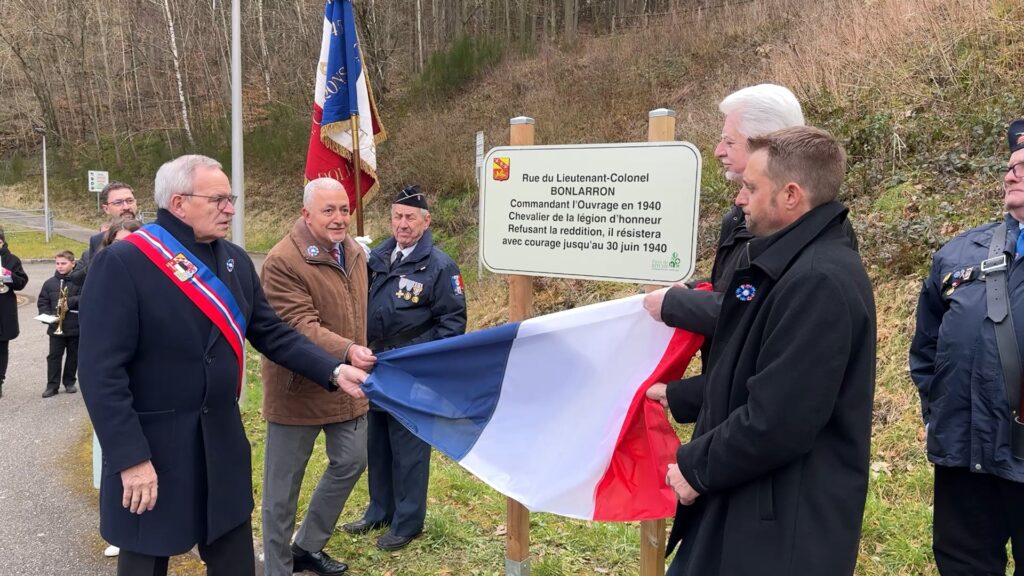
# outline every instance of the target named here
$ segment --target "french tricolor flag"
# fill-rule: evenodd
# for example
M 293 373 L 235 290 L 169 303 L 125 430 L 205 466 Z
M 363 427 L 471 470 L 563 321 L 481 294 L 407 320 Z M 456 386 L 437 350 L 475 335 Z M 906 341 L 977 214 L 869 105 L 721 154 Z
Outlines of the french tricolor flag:
M 679 443 L 660 404 L 646 399 L 645 392 L 652 384 L 679 378 L 703 341 L 700 336 L 667 327 L 651 319 L 642 306 L 642 294 L 492 328 L 461 336 L 381 353 L 364 389 L 371 401 L 403 422 L 412 432 L 453 459 L 496 490 L 521 502 L 530 510 L 601 521 L 633 521 L 670 517 L 675 511 L 675 495 L 663 481 Z
M 353 115 L 358 115 L 358 123 L 362 196 L 367 199 L 377 188 L 377 168 L 376 145 L 387 137 L 380 123 L 370 83 L 364 68 L 351 0 L 326 0 L 321 48 L 316 76 L 313 117 L 304 178 L 311 180 L 321 177 L 331 177 L 342 183 L 348 192 L 351 208 L 356 208 L 351 120 Z

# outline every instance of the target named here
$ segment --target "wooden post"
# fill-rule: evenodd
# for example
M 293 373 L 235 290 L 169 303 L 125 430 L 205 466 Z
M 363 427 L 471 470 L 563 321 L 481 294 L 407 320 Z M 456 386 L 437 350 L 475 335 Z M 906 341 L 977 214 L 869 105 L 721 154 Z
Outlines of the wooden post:
M 508 497 L 507 502 L 506 529 L 506 561 L 505 572 L 506 576 L 530 576 L 529 530 L 529 512 L 520 502 Z M 509 282 L 509 322 L 521 322 L 532 316 L 533 292 L 533 280 L 531 276 L 511 275 L 507 277 Z M 521 116 L 510 119 L 510 145 L 534 145 L 534 119 Z
M 665 572 L 666 523 L 664 519 L 641 521 L 640 556 L 640 576 L 662 576 Z M 662 108 L 649 111 L 649 118 L 648 141 L 652 142 L 665 141 L 673 141 L 675 138 L 676 112 Z M 662 287 L 649 285 L 645 288 L 649 292 Z
M 352 164 L 355 170 L 354 177 L 356 204 L 355 208 L 357 217 L 357 236 L 364 236 L 363 200 L 363 196 L 361 188 L 361 169 L 359 135 L 359 114 L 354 112 L 351 116 L 351 122 L 350 131 L 353 145 L 352 152 Z

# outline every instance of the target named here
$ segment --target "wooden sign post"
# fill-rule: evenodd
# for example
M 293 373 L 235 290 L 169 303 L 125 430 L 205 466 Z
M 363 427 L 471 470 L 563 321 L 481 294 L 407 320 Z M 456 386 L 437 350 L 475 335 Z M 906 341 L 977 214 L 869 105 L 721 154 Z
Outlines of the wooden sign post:
M 530 576 L 529 528 L 529 511 L 518 501 L 508 497 L 506 523 L 506 564 L 505 575 L 510 576 Z M 664 519 L 641 522 L 640 576 L 663 576 L 665 569 L 665 541 L 666 523 Z M 531 317 L 533 313 L 533 277 L 524 275 L 508 275 L 509 289 L 509 322 L 520 322 Z M 663 108 L 649 112 L 648 142 L 674 141 L 676 113 Z M 510 146 L 533 146 L 535 142 L 534 131 L 536 122 L 530 117 L 518 117 L 510 119 Z M 648 291 L 659 288 L 659 286 L 648 286 Z
M 665 519 L 641 521 L 640 557 L 640 576 L 662 576 L 665 572 L 665 553 L 666 541 L 665 532 L 666 524 Z M 673 141 L 675 132 L 676 115 L 674 111 L 662 108 L 650 111 L 649 116 L 648 141 Z M 660 286 L 647 285 L 648 292 L 661 288 Z
M 506 536 L 506 576 L 530 576 L 529 530 L 529 512 L 521 503 L 509 497 L 507 501 Z M 531 276 L 509 275 L 509 322 L 520 322 L 532 316 L 533 292 L 533 280 Z M 510 119 L 510 145 L 534 145 L 534 119 L 521 116 Z

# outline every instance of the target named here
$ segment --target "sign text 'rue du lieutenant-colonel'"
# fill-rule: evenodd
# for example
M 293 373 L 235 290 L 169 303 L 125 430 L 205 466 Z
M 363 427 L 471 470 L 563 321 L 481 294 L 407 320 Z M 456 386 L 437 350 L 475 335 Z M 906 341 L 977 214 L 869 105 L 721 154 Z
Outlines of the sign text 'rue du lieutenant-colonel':
M 654 142 L 650 143 L 549 146 L 511 146 L 492 149 L 485 160 L 482 181 L 480 247 L 483 262 L 492 272 L 647 283 L 670 283 L 687 279 L 694 273 L 701 165 L 699 150 L 688 142 Z

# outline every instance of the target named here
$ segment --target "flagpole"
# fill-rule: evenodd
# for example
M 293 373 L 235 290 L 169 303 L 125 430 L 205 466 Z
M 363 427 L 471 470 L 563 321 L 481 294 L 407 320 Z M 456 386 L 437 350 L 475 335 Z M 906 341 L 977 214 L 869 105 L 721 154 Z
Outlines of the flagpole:
M 242 103 L 242 80 L 240 26 L 240 0 L 233 0 L 231 6 L 232 35 L 231 40 L 231 152 L 231 174 L 232 194 L 237 197 L 234 207 L 234 215 L 232 221 L 232 242 L 245 249 L 245 206 L 244 173 Z
M 359 118 L 358 114 L 351 114 L 351 130 L 353 150 L 352 149 L 353 159 L 356 204 L 357 226 L 357 236 L 364 236 L 363 227 L 364 222 L 363 215 L 363 202 L 361 186 L 360 150 L 359 139 Z

